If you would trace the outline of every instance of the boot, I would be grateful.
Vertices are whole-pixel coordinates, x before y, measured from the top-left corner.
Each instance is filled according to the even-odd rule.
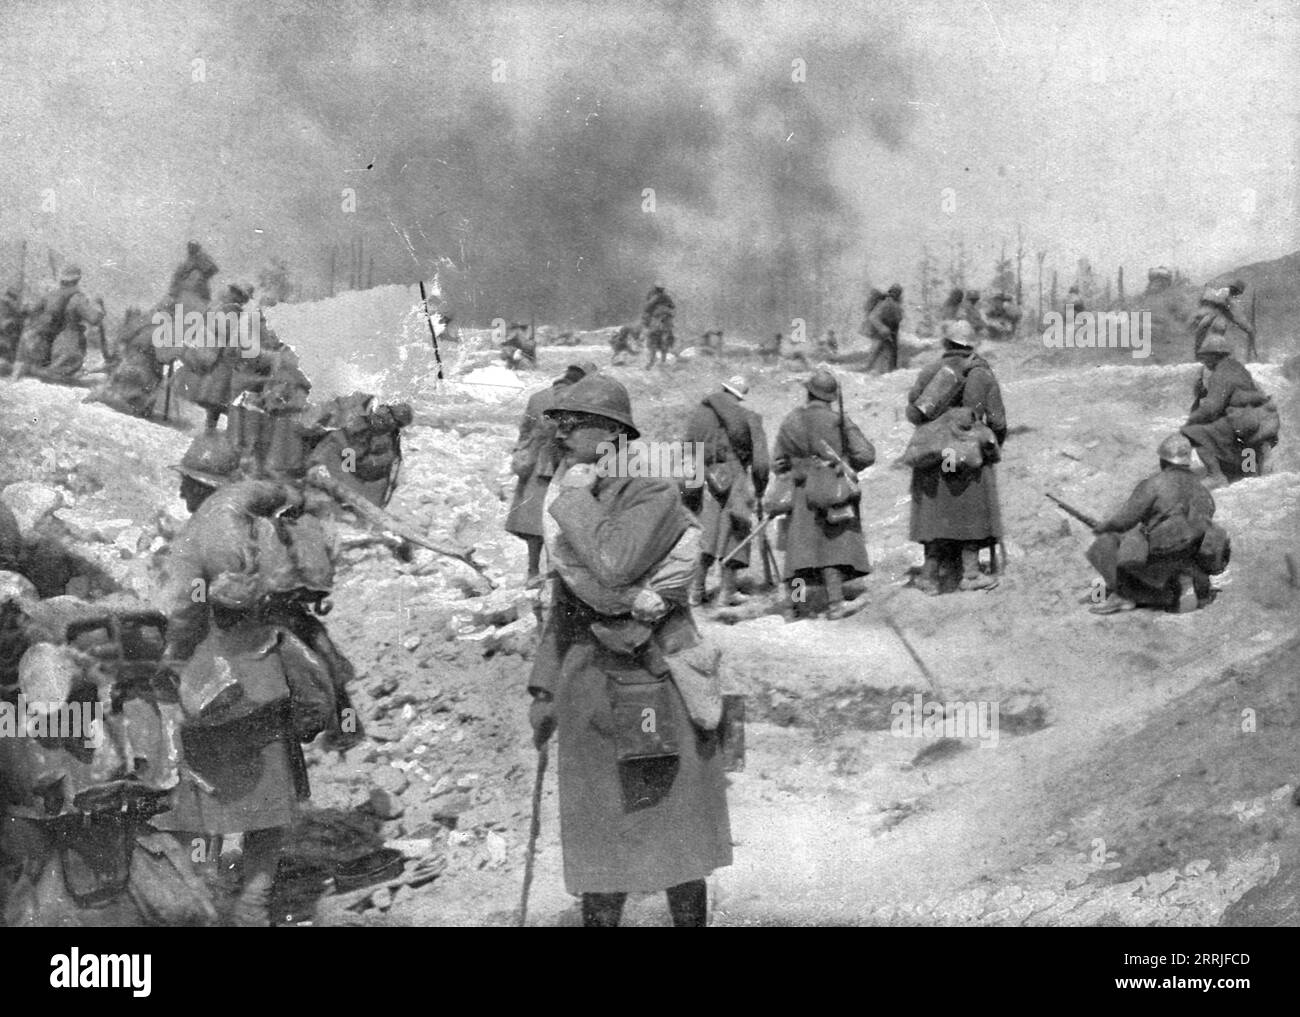
[[[581,897],[583,927],[615,927],[619,925],[626,898],[625,893],[583,893]]]
[[[1206,470],[1206,476],[1203,482],[1207,489],[1214,490],[1226,486],[1228,481],[1217,460],[1212,453],[1205,452],[1198,448],[1196,452]]]
[[[923,545],[924,549],[924,562],[920,572],[915,578],[913,584],[919,591],[935,597],[941,592],[940,579],[940,557],[936,542],[928,542]]]
[[[704,602],[708,564],[701,560],[697,565],[688,593],[688,605],[692,607],[699,607]]]
[[[981,573],[979,559],[980,544],[967,542],[963,544],[961,549],[962,571],[962,578],[958,588],[963,591],[984,590],[995,588],[998,584],[997,578]]]
[[[270,895],[278,866],[284,832],[280,827],[247,832],[244,836],[242,865],[243,869],[243,882],[232,911],[231,920],[236,927],[266,927],[270,925]]]
[[[1273,452],[1275,447],[1272,443],[1267,442],[1256,447],[1256,466],[1255,475],[1259,477],[1267,476],[1269,474]]]
[[[1123,597],[1117,593],[1111,592],[1103,603],[1090,608],[1090,613],[1101,615],[1107,615],[1135,610],[1138,605],[1133,601]]]
[[[700,879],[668,888],[667,893],[668,904],[674,927],[707,927],[707,886],[705,880]]]
[[[739,569],[723,565],[720,570],[721,587],[718,597],[718,606],[734,606],[742,604],[749,600],[748,596],[738,591],[736,587]]]

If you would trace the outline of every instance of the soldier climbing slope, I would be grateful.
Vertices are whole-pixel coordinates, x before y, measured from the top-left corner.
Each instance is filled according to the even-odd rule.
[[[86,353],[86,327],[101,327],[105,314],[102,298],[93,301],[80,290],[81,269],[70,264],[60,273],[58,289],[39,300],[27,317],[27,326],[13,373],[15,381],[28,371],[60,381],[72,381],[81,373]]]
[[[1244,293],[1245,283],[1237,278],[1224,287],[1218,288],[1207,286],[1201,296],[1199,307],[1190,321],[1194,342],[1194,356],[1199,357],[1203,345],[1209,336],[1216,335],[1226,338],[1228,326],[1232,325],[1241,330],[1247,336],[1247,350],[1245,359],[1249,362],[1256,360],[1255,351],[1256,332],[1252,325],[1239,318],[1234,307],[1234,299]]]

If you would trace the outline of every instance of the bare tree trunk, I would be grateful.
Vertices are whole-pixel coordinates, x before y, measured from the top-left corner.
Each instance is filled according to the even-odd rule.
[[[1036,256],[1038,269],[1037,274],[1037,298],[1038,320],[1041,327],[1043,320],[1043,266],[1047,251],[1038,251]]]
[[[1122,265],[1117,269],[1117,284],[1118,298],[1121,305],[1125,300],[1124,273]]]
[[[1018,307],[1023,308],[1023,291],[1022,268],[1024,253],[1023,230],[1018,223],[1017,230],[1016,271],[1016,280],[1015,301]]]
[[[332,245],[330,250],[329,267],[329,296],[333,298],[335,290],[335,278],[337,249]]]

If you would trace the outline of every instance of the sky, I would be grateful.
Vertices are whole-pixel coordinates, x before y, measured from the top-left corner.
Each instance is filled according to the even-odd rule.
[[[25,237],[27,281],[48,283],[51,259],[81,264],[86,288],[116,301],[154,302],[191,237],[209,247],[227,279],[250,279],[273,257],[283,258],[306,297],[321,295],[346,283],[350,247],[360,243],[375,284],[438,278],[463,321],[530,318],[583,328],[632,319],[656,277],[676,295],[685,329],[785,330],[796,316],[814,327],[856,325],[866,288],[901,281],[913,299],[924,250],[945,274],[958,241],[965,247],[970,285],[987,285],[1003,243],[1013,258],[1020,229],[1027,291],[1032,292],[1038,251],[1067,285],[1081,256],[1107,277],[1123,265],[1131,288],[1153,264],[1176,265],[1195,278],[1298,250],[1296,161],[1300,153],[1300,6],[1279,2],[1087,3],[1004,2],[754,3],[451,3],[0,2],[0,263],[13,279]]]

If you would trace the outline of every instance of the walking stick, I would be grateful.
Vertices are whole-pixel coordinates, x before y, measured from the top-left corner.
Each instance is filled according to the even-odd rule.
[[[437,381],[444,380],[443,368],[437,336],[427,304],[427,294],[423,280],[419,281],[419,287],[434,350],[437,369]]]
[[[165,422],[169,420],[169,413],[172,390],[172,382],[174,366],[175,361],[169,361],[166,370],[164,401],[163,413]]]
[[[537,769],[532,799],[532,817],[526,855],[524,876],[520,906],[518,926],[525,927],[529,894],[533,880],[536,850],[541,827],[541,806],[544,778],[548,760],[549,741],[543,743],[538,752]]]

